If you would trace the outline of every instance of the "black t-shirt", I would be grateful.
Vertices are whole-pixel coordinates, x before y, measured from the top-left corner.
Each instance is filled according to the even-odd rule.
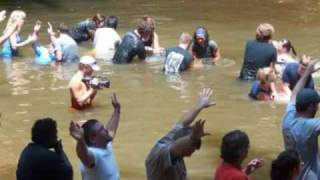
[[[258,69],[261,68],[270,66],[271,63],[276,61],[277,57],[277,53],[276,50],[272,44],[265,42],[260,42],[256,40],[249,40],[246,45],[245,53],[244,56],[244,60],[240,74],[240,79],[245,80],[255,80]]]
[[[170,48],[166,50],[166,58],[164,67],[164,71],[167,73],[177,73],[185,70],[189,68],[193,58],[192,59],[192,55],[186,50],[178,46],[179,47]]]
[[[214,58],[213,54],[217,51],[218,46],[216,42],[212,40],[211,39],[208,43],[208,45],[204,47],[200,45],[194,43],[192,46],[192,51],[195,55],[196,57],[200,59],[201,58]]]
[[[79,22],[76,26],[71,29],[70,28],[69,35],[78,43],[83,41],[87,41],[91,38],[89,32],[90,30],[94,30],[96,29],[96,25],[94,21],[90,20],[87,20]]]
[[[58,155],[55,151],[51,151],[47,148],[38,144],[30,143],[26,147],[21,154],[18,164],[16,175],[18,180],[73,180],[73,172],[72,167],[69,161],[63,151],[63,155]]]
[[[139,59],[144,60],[146,57],[146,53],[144,44],[140,37],[139,37],[133,32],[128,32],[123,38],[120,44],[117,49],[113,58],[113,62],[119,64],[128,63],[132,62],[133,58],[137,55]]]

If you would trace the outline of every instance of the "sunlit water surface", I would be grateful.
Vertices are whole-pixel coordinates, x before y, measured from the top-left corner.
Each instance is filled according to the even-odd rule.
[[[92,109],[82,112],[70,112],[68,108],[70,99],[67,87],[69,80],[77,68],[77,64],[58,68],[36,66],[31,63],[33,55],[31,47],[22,48],[22,57],[16,58],[11,62],[0,62],[0,111],[1,115],[0,138],[0,179],[15,179],[16,166],[20,153],[26,144],[30,142],[30,130],[35,120],[44,117],[51,117],[58,120],[59,136],[63,141],[64,148],[73,166],[75,179],[80,179],[79,163],[75,151],[75,141],[69,136],[68,127],[70,120],[94,118],[107,122],[112,112],[112,108],[109,98],[112,92],[117,92],[122,108],[120,127],[114,143],[114,149],[122,179],[145,179],[144,160],[156,140],[168,132],[185,112],[193,106],[196,99],[197,91],[204,87],[212,87],[214,91],[214,99],[218,104],[214,107],[203,111],[199,117],[207,120],[205,129],[213,135],[205,138],[201,149],[190,158],[186,158],[189,177],[193,179],[212,179],[215,167],[219,161],[219,149],[221,137],[230,130],[239,129],[246,131],[250,137],[250,157],[258,156],[265,160],[265,166],[251,176],[255,179],[268,179],[270,161],[283,149],[280,125],[284,108],[283,104],[253,102],[247,96],[250,87],[249,83],[241,83],[236,78],[241,65],[245,41],[254,36],[256,26],[262,22],[271,22],[276,28],[275,40],[285,37],[291,39],[299,54],[305,53],[315,57],[319,56],[320,32],[319,12],[320,6],[319,1],[303,0],[267,0],[203,0],[199,1],[185,0],[170,1],[166,0],[159,1],[135,0],[118,1],[114,0],[102,1],[39,1],[31,3],[27,1],[0,1],[0,7],[9,11],[19,7],[27,11],[27,20],[22,31],[24,38],[30,33],[35,20],[50,21],[56,26],[61,20],[70,26],[98,12],[108,15],[116,15],[120,17],[119,31],[122,35],[136,26],[137,19],[147,14],[155,18],[161,46],[166,47],[176,46],[181,31],[192,32],[199,25],[205,26],[209,31],[211,37],[218,42],[223,59],[217,66],[210,66],[184,73],[179,77],[167,77],[162,74],[162,62],[144,63],[136,62],[129,65],[112,65],[99,61],[103,71],[98,73],[111,79],[111,88],[100,91]],[[87,54],[92,46],[89,42],[81,45],[81,54]],[[47,43],[46,26],[41,33],[43,43]],[[2,30],[5,23],[1,23]]]

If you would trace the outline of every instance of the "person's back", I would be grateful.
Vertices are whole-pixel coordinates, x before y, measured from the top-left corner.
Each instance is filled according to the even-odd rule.
[[[58,37],[55,43],[55,47],[56,49],[61,51],[62,53],[62,61],[65,62],[74,62],[78,60],[79,59],[79,55],[77,43],[69,36],[68,35],[63,33],[62,35],[61,33],[59,39]]]
[[[106,59],[107,60],[111,60],[113,57],[117,47],[121,41],[121,39],[119,35],[113,28],[109,28],[105,27],[106,28],[98,28],[95,33],[94,41],[93,42],[96,55],[96,58]]]
[[[178,124],[175,128],[170,131],[166,136],[157,141],[156,145],[152,148],[145,162],[147,177],[148,180],[164,180],[168,179],[175,180],[182,180],[186,179],[186,172],[187,172],[183,158],[177,158],[173,160],[171,157],[169,148],[177,139],[186,135],[190,132],[190,128],[183,127],[182,125]]]
[[[299,71],[299,66],[302,66],[299,64],[294,62],[292,63],[288,63],[286,67],[283,72],[282,76],[282,80],[283,82],[288,84],[291,91],[292,90],[293,90],[298,81],[301,77],[301,76],[298,71]],[[314,89],[314,82],[312,76],[309,76],[309,77],[305,86],[305,88],[309,88]]]
[[[257,72],[259,68],[268,67],[271,63],[276,61],[277,57],[276,49],[275,49],[271,43],[266,42],[262,42],[255,40],[249,40],[247,43],[245,51],[244,60],[240,74],[240,79],[245,80],[254,80],[256,77]]]
[[[167,73],[177,73],[188,69],[189,68],[191,63],[192,63],[192,55],[186,50],[178,46],[179,47],[170,48],[166,50],[166,56],[164,70]]]
[[[67,166],[63,166],[63,168],[58,168],[60,163],[60,167],[64,163],[58,155],[54,152],[38,144],[31,143],[22,151],[20,159],[18,164],[17,173],[17,180],[65,180],[72,180],[72,168]]]
[[[288,105],[285,116],[282,123],[282,128],[286,149],[292,148],[297,150],[301,156],[303,163],[304,161],[304,166],[301,172],[302,176],[299,176],[299,179],[312,179],[312,177],[320,177],[320,160],[318,146],[318,137],[320,133],[320,119],[314,118],[295,117],[295,105],[292,103]]]
[[[94,30],[96,27],[96,25],[94,21],[90,20],[85,20],[78,23],[72,28],[71,28],[69,33],[68,34],[78,43],[82,42],[83,41],[87,41],[91,39],[89,32],[90,30]]]
[[[143,42],[138,35],[134,32],[129,32],[123,37],[122,41],[116,51],[113,58],[113,62],[119,64],[128,63],[132,62],[133,58],[137,55],[139,59],[145,60],[146,54],[145,48]]]

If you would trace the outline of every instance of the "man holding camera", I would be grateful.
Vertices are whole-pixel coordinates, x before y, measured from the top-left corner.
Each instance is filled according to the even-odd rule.
[[[78,72],[74,75],[70,81],[69,86],[70,93],[71,97],[71,104],[72,108],[79,110],[82,110],[91,106],[93,100],[96,95],[98,87],[99,81],[98,79],[92,79],[86,82],[86,84],[83,80],[87,77],[91,78],[93,71],[99,71],[100,67],[96,64],[96,60],[93,57],[89,56],[83,56],[80,60],[79,68]]]

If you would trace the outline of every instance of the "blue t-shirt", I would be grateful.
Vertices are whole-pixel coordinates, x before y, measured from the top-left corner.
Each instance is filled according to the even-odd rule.
[[[135,56],[138,56],[139,59],[144,60],[146,57],[146,53],[144,44],[140,37],[137,36],[136,33],[132,32],[128,32],[123,38],[120,44],[117,49],[113,58],[113,62],[117,64],[121,64],[133,62],[132,61]]]
[[[276,61],[277,59],[277,54],[276,50],[273,45],[267,42],[261,42],[254,39],[255,40],[249,40],[246,45],[243,64],[241,70],[239,79],[244,80],[255,80],[258,69],[270,66],[271,63]]]
[[[287,149],[291,148],[296,149],[301,156],[304,165],[297,180],[316,180],[320,178],[320,161],[318,149],[318,137],[320,133],[320,119],[316,118],[295,117],[296,110],[295,103],[289,102],[286,109],[285,115],[282,122],[282,131],[284,140],[285,148]]]
[[[253,98],[253,99],[257,100],[257,97],[259,93],[264,93],[268,95],[271,95],[271,89],[270,89],[267,91],[261,88],[260,85],[260,81],[256,80],[255,80],[252,85],[249,95],[249,97]]]
[[[185,70],[189,68],[192,61],[192,55],[186,50],[178,46],[179,47],[170,48],[166,50],[166,57],[165,61],[164,70],[166,73],[177,73]]]
[[[289,88],[292,90],[293,90],[296,84],[301,77],[298,73],[299,65],[298,63],[288,63],[283,73],[282,77],[282,81],[289,84]],[[305,86],[305,88],[309,88],[314,89],[314,82],[311,75],[310,77],[309,75],[307,82]]]

